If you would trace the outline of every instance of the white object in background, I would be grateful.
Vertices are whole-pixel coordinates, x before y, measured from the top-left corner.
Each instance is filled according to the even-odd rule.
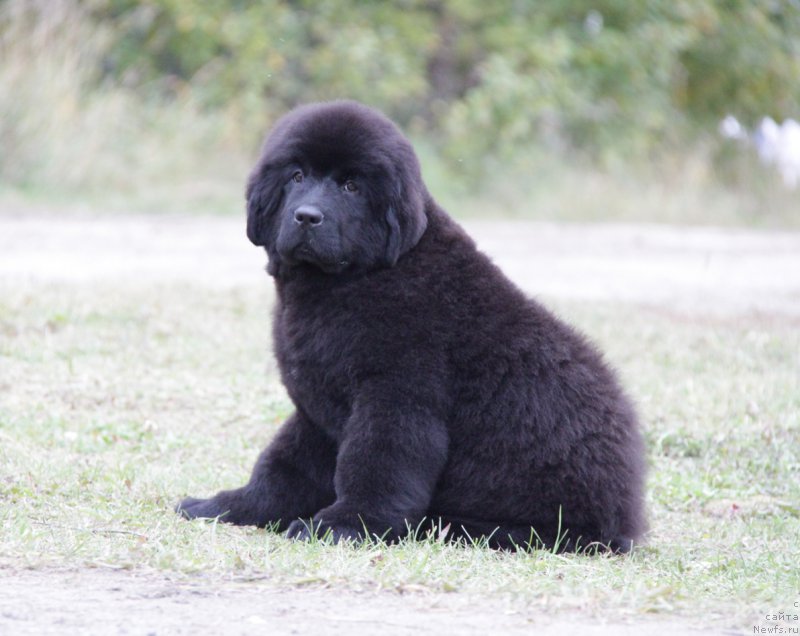
[[[771,117],[765,117],[760,122],[752,139],[762,163],[775,166],[785,185],[791,189],[795,189],[800,183],[800,123],[788,117],[780,126]]]

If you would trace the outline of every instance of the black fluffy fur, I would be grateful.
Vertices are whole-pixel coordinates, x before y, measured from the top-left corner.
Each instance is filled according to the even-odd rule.
[[[248,484],[207,499],[186,498],[177,508],[185,517],[218,517],[233,524],[274,525],[296,538],[328,533],[334,538],[363,538],[365,532],[393,541],[415,528],[449,527],[449,537],[487,538],[497,548],[543,547],[569,551],[595,544],[626,552],[643,534],[643,448],[634,410],[596,348],[513,285],[430,196],[422,181],[414,150],[399,130],[379,112],[350,101],[303,106],[283,117],[268,138],[247,186],[249,239],[266,250],[279,297],[274,318],[274,343],[283,381],[296,409],[258,459]]]

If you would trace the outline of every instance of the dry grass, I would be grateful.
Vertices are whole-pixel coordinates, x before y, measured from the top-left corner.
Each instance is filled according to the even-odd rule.
[[[237,207],[241,199],[240,182],[247,169],[248,154],[231,139],[227,113],[205,113],[190,90],[171,95],[156,87],[144,93],[100,76],[110,35],[89,20],[84,5],[70,0],[28,2],[24,0],[9,0],[0,7],[0,195],[23,191],[32,199],[68,201],[101,208],[162,210],[165,206],[208,211],[231,205],[235,191]]]

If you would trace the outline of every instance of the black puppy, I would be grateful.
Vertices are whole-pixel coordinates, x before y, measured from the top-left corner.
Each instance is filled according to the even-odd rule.
[[[248,237],[268,253],[268,272],[275,278],[278,300],[274,318],[275,348],[283,380],[296,410],[259,458],[247,485],[204,499],[186,498],[177,508],[187,517],[218,517],[233,524],[276,525],[298,539],[329,532],[334,539],[363,537],[367,533],[393,540],[419,527],[450,527],[449,537],[488,537],[490,545],[501,548],[542,547],[574,550],[596,542],[618,552],[630,549],[643,533],[643,450],[635,413],[600,354],[580,335],[520,292],[475,246],[472,240],[436,205],[423,184],[414,150],[398,129],[380,113],[354,102],[331,102],[300,107],[281,119],[267,140],[247,186]]]

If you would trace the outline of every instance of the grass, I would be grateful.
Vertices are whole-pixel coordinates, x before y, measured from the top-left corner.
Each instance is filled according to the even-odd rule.
[[[492,161],[485,171],[480,171],[477,157],[466,159],[458,167],[443,163],[434,148],[424,141],[413,140],[421,161],[426,184],[437,200],[457,217],[531,219],[543,221],[596,222],[651,222],[682,225],[750,226],[800,228],[800,191],[788,191],[769,170],[759,164],[746,151],[730,156],[725,166],[716,167],[708,149],[699,144],[649,161],[601,167],[568,155],[556,156],[543,153],[542,149],[528,148],[507,162]]]
[[[291,409],[268,353],[270,289],[216,289],[174,285],[144,285],[128,287],[0,283],[0,554],[5,565],[150,568],[175,576],[203,576],[214,580],[265,579],[278,586],[327,586],[338,589],[438,590],[460,594],[507,595],[548,611],[577,610],[615,617],[678,613],[710,622],[745,625],[797,602],[800,580],[800,333],[796,323],[761,317],[698,320],[644,308],[617,305],[558,303],[555,309],[601,342],[641,407],[649,450],[648,510],[652,527],[647,544],[626,558],[504,553],[442,544],[434,539],[397,545],[336,546],[292,542],[268,531],[178,519],[171,508],[183,494],[203,495],[243,483],[256,455]]]
[[[211,113],[203,108],[195,92],[188,89],[171,93],[156,81],[143,89],[101,76],[108,61],[108,44],[113,35],[89,18],[90,6],[71,0],[35,4],[20,0],[0,3],[0,198],[109,210],[161,211],[166,208],[205,212],[242,206],[243,179],[260,138],[244,138],[238,129],[241,116],[234,106]]]

